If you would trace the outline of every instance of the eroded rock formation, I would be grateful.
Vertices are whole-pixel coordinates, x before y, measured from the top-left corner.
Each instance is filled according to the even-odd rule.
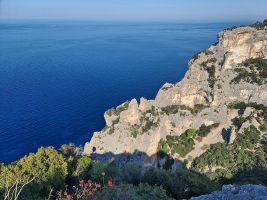
[[[139,104],[136,99],[126,102],[114,109],[110,109],[105,113],[106,127],[99,132],[95,132],[90,142],[86,143],[84,150],[84,154],[99,155],[111,153],[113,155],[134,154],[141,151],[145,156],[141,156],[140,163],[150,166],[157,163],[156,155],[159,150],[163,151],[179,161],[188,160],[189,162],[206,151],[211,145],[220,142],[232,143],[238,133],[242,134],[242,130],[250,123],[245,121],[239,128],[234,123],[234,119],[251,117],[249,118],[258,129],[266,123],[266,118],[262,114],[263,110],[259,109],[267,105],[267,86],[266,82],[267,66],[267,31],[266,27],[261,28],[249,27],[240,27],[219,33],[218,38],[218,43],[212,46],[208,49],[194,56],[189,63],[189,68],[183,80],[175,84],[166,83],[159,91],[154,100],[148,100],[141,98]],[[235,106],[241,103],[246,106],[245,111],[242,112]],[[194,133],[191,137],[189,129]]]

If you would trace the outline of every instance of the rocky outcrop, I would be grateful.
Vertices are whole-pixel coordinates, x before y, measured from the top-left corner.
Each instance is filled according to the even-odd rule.
[[[253,199],[262,200],[267,199],[267,188],[266,186],[256,185],[224,185],[221,191],[217,191],[212,193],[208,195],[204,195],[197,197],[191,198],[191,200],[238,200],[248,200]]]
[[[187,159],[189,162],[207,150],[210,145],[220,142],[232,142],[238,133],[240,133],[243,127],[235,127],[234,120],[242,117],[254,121],[259,128],[267,120],[262,116],[262,112],[256,105],[267,106],[267,86],[266,82],[267,58],[267,31],[266,27],[259,29],[252,27],[241,27],[230,30],[226,30],[218,34],[218,43],[206,50],[193,57],[189,63],[189,68],[182,81],[175,84],[166,83],[159,91],[154,100],[148,100],[141,98],[139,104],[136,99],[126,102],[114,109],[110,109],[105,113],[106,127],[99,132],[95,132],[90,142],[86,143],[84,150],[84,154],[100,155],[112,153],[112,155],[133,154],[137,152],[141,152],[145,154],[140,162],[149,165],[154,165],[157,153],[160,150],[170,155],[176,160],[182,161]],[[247,109],[240,114],[240,110],[233,105],[240,102],[246,104]],[[188,129],[192,129],[197,133],[193,137],[189,136]],[[226,129],[230,135],[228,139],[224,135]],[[249,105],[253,102],[254,108]],[[184,147],[184,151],[180,149]]]

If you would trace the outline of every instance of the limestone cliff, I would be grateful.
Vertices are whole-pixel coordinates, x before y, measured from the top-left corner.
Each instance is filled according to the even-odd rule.
[[[230,143],[235,139],[235,135],[240,133],[251,121],[258,129],[265,125],[267,119],[264,114],[267,103],[267,28],[264,23],[259,26],[249,26],[225,30],[218,35],[218,43],[213,45],[208,49],[194,56],[189,62],[189,68],[182,81],[175,84],[166,83],[159,91],[154,101],[141,98],[139,103],[134,99],[106,112],[104,116],[106,121],[106,127],[99,132],[95,132],[90,142],[86,143],[84,153],[93,155],[117,155],[141,153],[139,158],[133,158],[149,166],[155,164],[157,151],[161,150],[170,155],[177,160],[192,160],[207,150],[210,145],[220,142]],[[233,122],[240,117],[244,118],[249,117],[249,121],[244,121],[238,128]],[[236,105],[241,102],[243,106],[243,113],[238,109]]]

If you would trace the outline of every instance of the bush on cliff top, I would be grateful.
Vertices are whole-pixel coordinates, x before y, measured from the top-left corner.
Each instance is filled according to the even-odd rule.
[[[255,24],[251,25],[251,27],[256,28],[258,30],[263,30],[267,25],[267,19],[266,19],[262,22],[256,22]]]

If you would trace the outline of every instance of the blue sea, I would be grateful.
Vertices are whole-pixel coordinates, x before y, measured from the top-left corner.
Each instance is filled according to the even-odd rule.
[[[53,146],[57,148],[66,143],[74,143],[79,146],[90,140],[93,132],[101,129],[105,126],[103,115],[106,110],[133,98],[145,97],[149,99],[154,98],[159,88],[166,82],[174,83],[182,79],[186,71],[189,58],[194,54],[208,47],[217,40],[217,33],[227,27],[239,24],[237,23],[186,24],[171,22],[100,22],[78,21],[13,21],[0,21],[0,162],[11,162],[29,153],[36,151],[39,146]]]

